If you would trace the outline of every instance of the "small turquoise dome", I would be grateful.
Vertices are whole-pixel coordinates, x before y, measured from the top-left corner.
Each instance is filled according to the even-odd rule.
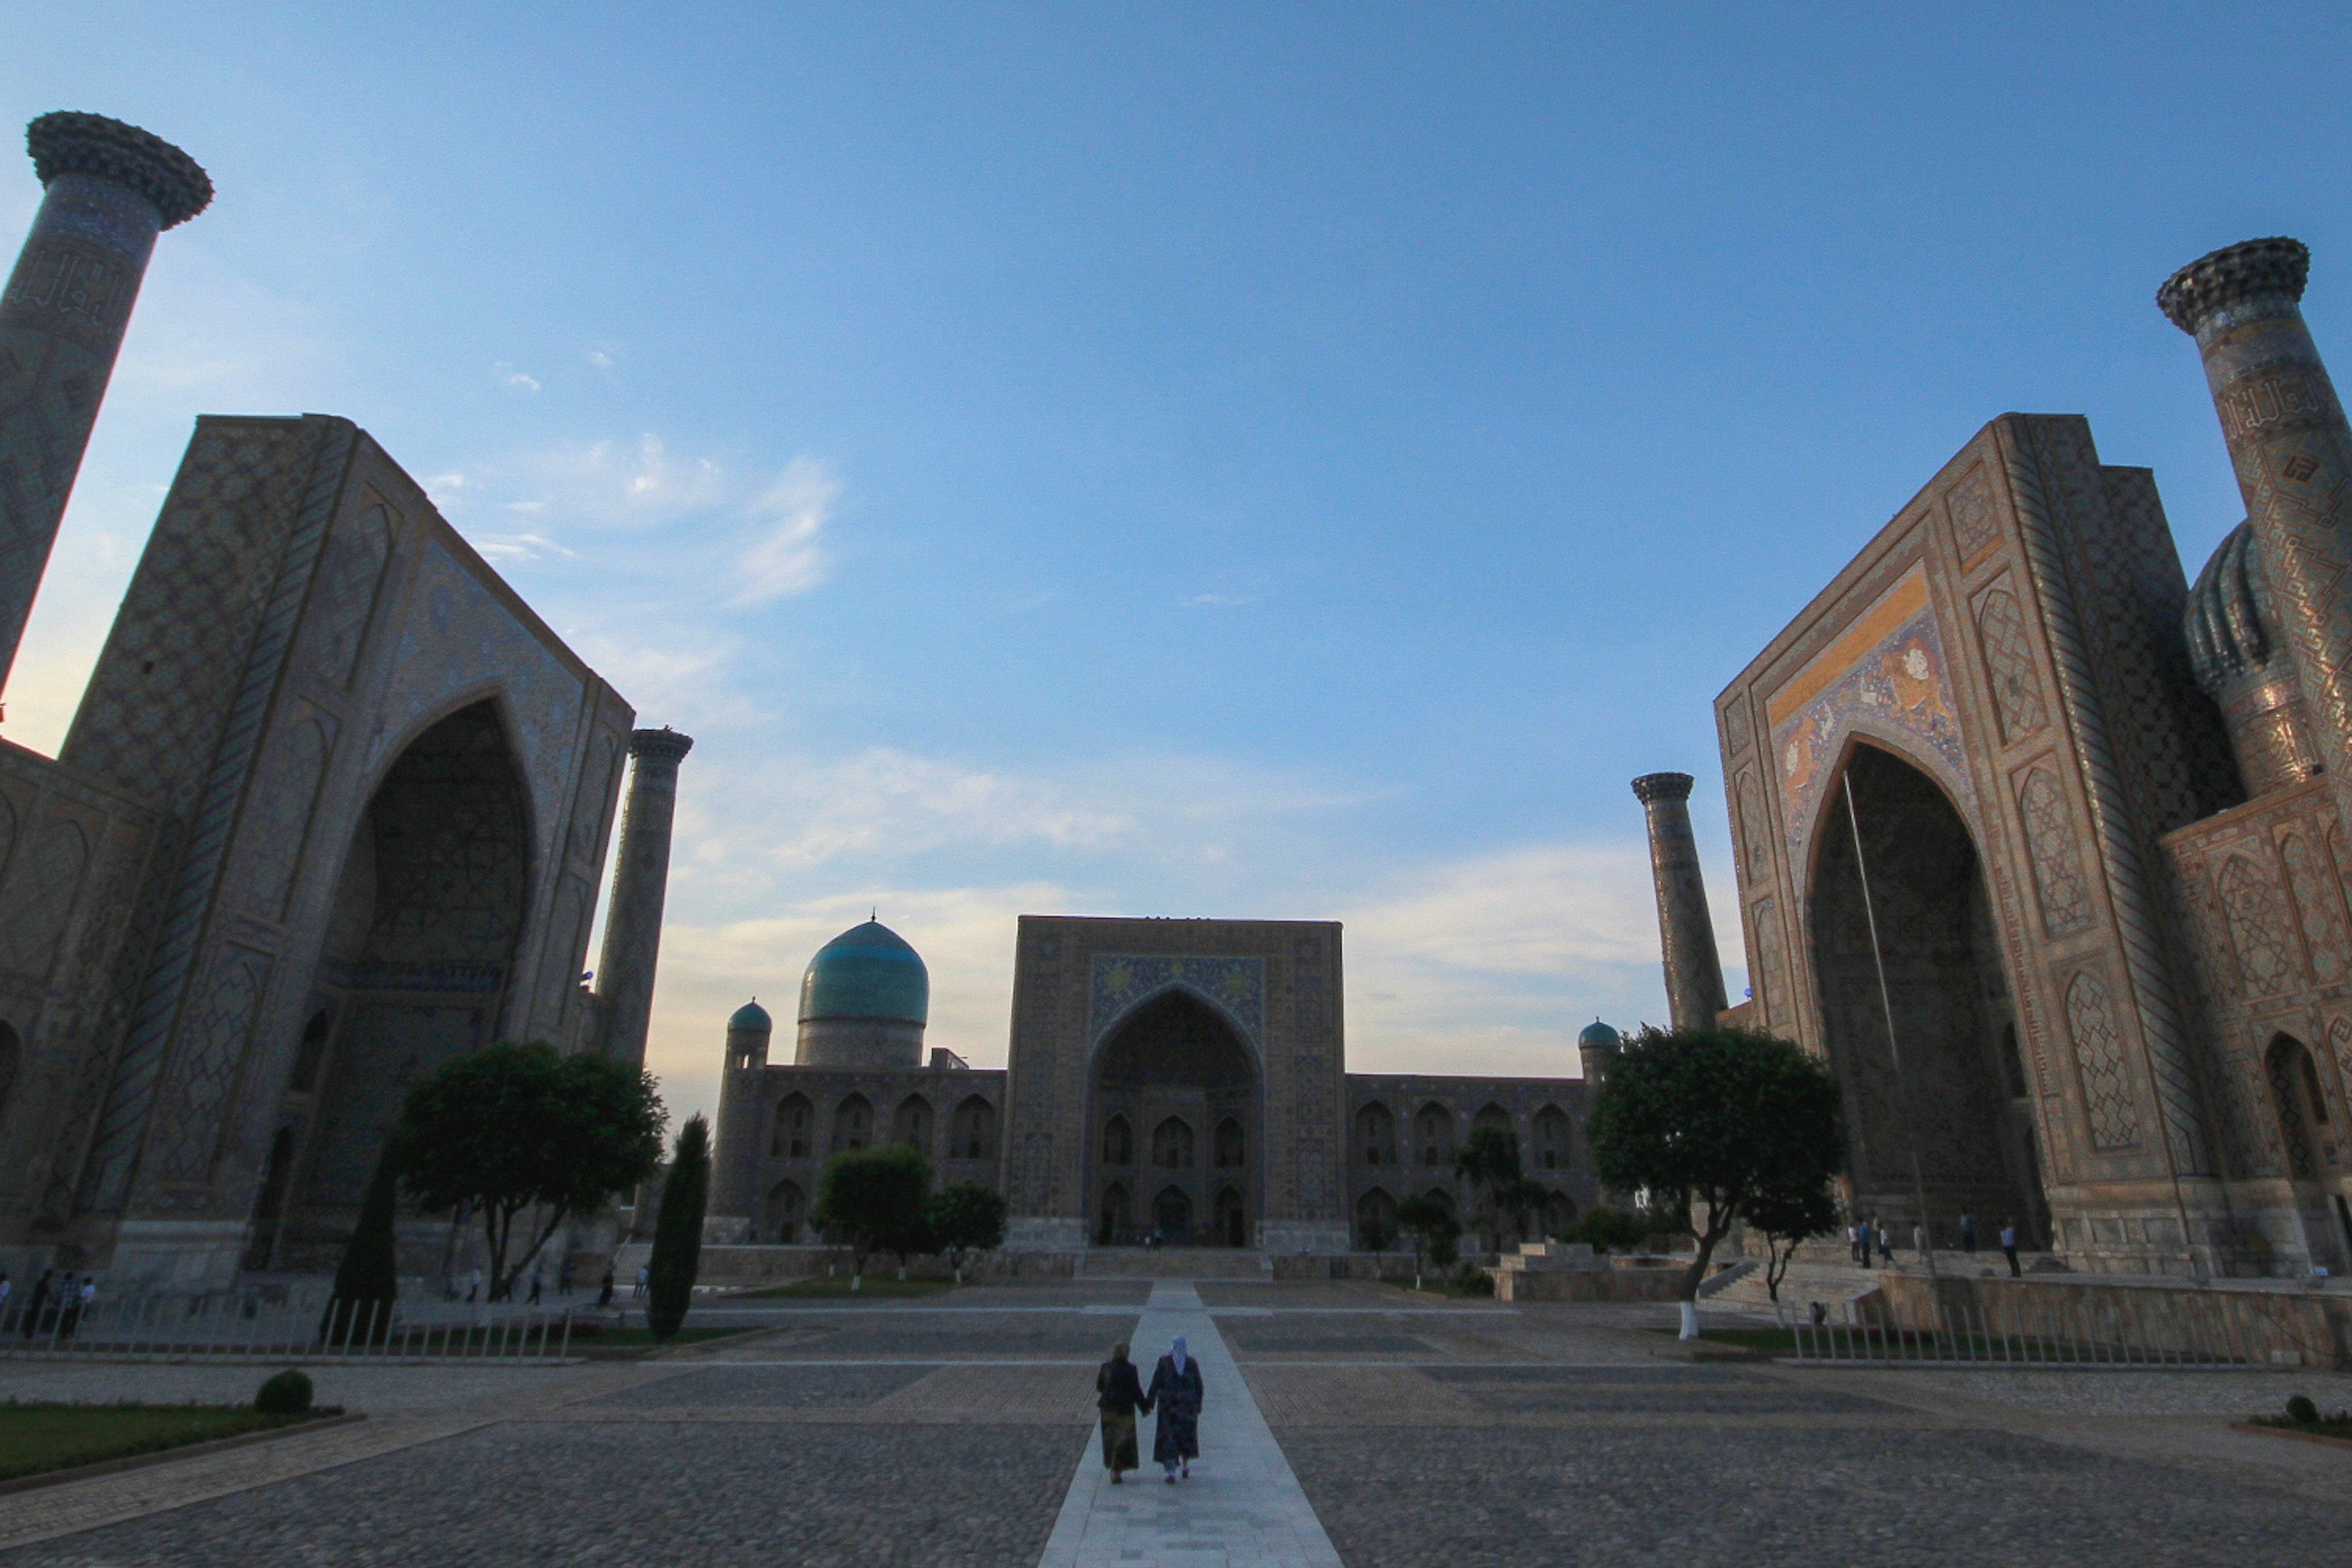
[[[922,1026],[927,1023],[929,985],[927,968],[912,946],[877,921],[869,920],[833,939],[816,952],[803,975],[798,1017],[803,1023],[814,1019],[888,1019]]]
[[[1622,1037],[1615,1029],[1597,1018],[1583,1028],[1578,1037],[1578,1046],[1585,1047],[1618,1047],[1622,1045]]]
[[[772,1031],[772,1021],[768,1012],[754,1000],[747,1003],[730,1016],[727,1026],[730,1032],[747,1030],[768,1033]]]

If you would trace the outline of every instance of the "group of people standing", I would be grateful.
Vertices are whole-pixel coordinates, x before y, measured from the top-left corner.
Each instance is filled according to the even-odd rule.
[[[1895,1247],[1885,1226],[1875,1215],[1847,1226],[1847,1237],[1853,1262],[1867,1268],[1874,1247],[1882,1264],[1892,1264]],[[2018,1236],[2013,1221],[2005,1218],[1999,1232],[1999,1243],[2013,1278],[2021,1275]],[[1972,1256],[1979,1248],[1975,1215],[1965,1211],[1958,1219],[1962,1252]],[[1923,1226],[1915,1223],[1912,1228],[1914,1251],[1924,1258],[1929,1244]]]
[[[12,1326],[27,1341],[46,1332],[70,1339],[82,1317],[94,1305],[97,1295],[96,1274],[82,1276],[78,1284],[75,1274],[67,1271],[59,1280],[55,1270],[43,1270],[21,1311],[11,1320],[15,1305],[9,1274],[0,1270],[0,1333]]]
[[[1189,1461],[1199,1457],[1198,1422],[1205,1392],[1198,1361],[1190,1355],[1185,1337],[1174,1336],[1169,1352],[1159,1359],[1149,1388],[1142,1384],[1125,1342],[1117,1342],[1097,1374],[1097,1407],[1100,1415],[1103,1460],[1114,1484],[1122,1484],[1125,1471],[1139,1468],[1136,1416],[1157,1413],[1152,1457],[1163,1468],[1167,1485],[1189,1477]]]

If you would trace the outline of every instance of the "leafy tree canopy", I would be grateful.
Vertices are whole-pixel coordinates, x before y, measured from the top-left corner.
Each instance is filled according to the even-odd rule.
[[[909,1144],[891,1143],[836,1154],[825,1164],[811,1216],[815,1225],[853,1250],[856,1273],[862,1277],[867,1258],[876,1251],[919,1250],[929,1194],[930,1170],[923,1153]]]
[[[652,1077],[629,1062],[591,1054],[562,1056],[548,1044],[500,1042],[451,1061],[409,1092],[400,1127],[403,1185],[427,1210],[468,1205],[481,1216],[491,1248],[493,1300],[509,1295],[515,1275],[570,1215],[591,1211],[642,1182],[658,1165],[666,1114]],[[516,1220],[528,1208],[537,1212],[538,1228],[514,1247]]]
[[[1752,1031],[1731,1029],[1670,1031],[1648,1028],[1626,1041],[1594,1095],[1588,1130],[1596,1173],[1613,1191],[1648,1193],[1654,1206],[1704,1205],[1705,1226],[1693,1226],[1685,1205],[1683,1226],[1698,1242],[1697,1256],[1682,1283],[1682,1300],[1694,1302],[1714,1248],[1760,1199],[1822,1189],[1846,1164],[1839,1086],[1826,1063],[1789,1041]]]
[[[952,1267],[961,1271],[966,1253],[991,1250],[1003,1245],[1010,1206],[1003,1194],[980,1183],[965,1182],[950,1185],[930,1197],[925,1224],[932,1245],[949,1256]]]

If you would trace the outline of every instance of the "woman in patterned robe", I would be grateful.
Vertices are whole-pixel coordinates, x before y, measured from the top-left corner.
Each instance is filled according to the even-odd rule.
[[[1146,1401],[1158,1405],[1153,1458],[1163,1466],[1166,1482],[1173,1485],[1181,1474],[1189,1479],[1189,1459],[1199,1457],[1197,1424],[1203,1399],[1203,1384],[1198,1361],[1190,1358],[1184,1337],[1175,1336],[1169,1353],[1159,1359]]]
[[[1123,1471],[1139,1467],[1136,1423],[1138,1410],[1149,1414],[1152,1406],[1141,1388],[1138,1373],[1129,1357],[1129,1345],[1122,1341],[1112,1347],[1111,1359],[1101,1365],[1097,1376],[1097,1405],[1101,1419],[1103,1460],[1114,1484],[1123,1484]]]

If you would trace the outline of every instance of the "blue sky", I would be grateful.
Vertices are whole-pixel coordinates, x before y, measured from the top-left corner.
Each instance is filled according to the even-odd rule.
[[[2309,314],[2324,348],[2352,355],[2345,7],[1538,7],[1529,5],[136,6],[86,3],[13,16],[0,66],[0,121],[69,107],[129,118],[184,145],[214,174],[216,205],[163,241],[8,697],[10,738],[55,746],[197,412],[340,412],[368,426],[552,623],[656,722],[692,732],[652,1058],[680,1110],[709,1103],[722,1016],[746,994],[787,1000],[811,950],[875,904],[932,963],[935,1043],[1003,1060],[1014,915],[1024,911],[1344,919],[1350,1062],[1384,1070],[1570,1071],[1577,1026],[1664,1014],[1633,773],[1689,770],[1735,996],[1741,986],[1709,698],[1979,425],[2007,409],[2088,414],[2106,461],[2155,466],[2179,541],[2196,561],[2241,514],[2193,349],[2150,301],[2171,268],[2221,243],[2290,232],[2316,251]],[[0,176],[0,233],[20,235],[39,192],[26,164]]]

